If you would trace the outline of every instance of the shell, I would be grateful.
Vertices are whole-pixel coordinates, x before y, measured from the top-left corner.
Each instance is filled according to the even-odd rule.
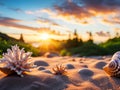
[[[103,68],[104,71],[111,76],[120,77],[120,51],[119,51],[115,53],[112,57],[111,61],[105,66]]]
[[[33,64],[34,63],[29,61],[31,57],[31,54],[33,53],[29,52],[25,53],[24,49],[21,49],[21,51],[17,45],[16,45],[11,47],[13,49],[7,49],[7,53],[5,53],[4,52],[3,57],[4,58],[0,59],[0,71],[2,71],[4,73],[9,75],[13,73],[16,73],[22,77],[23,77],[23,73],[26,72],[30,72],[32,68],[37,67]]]

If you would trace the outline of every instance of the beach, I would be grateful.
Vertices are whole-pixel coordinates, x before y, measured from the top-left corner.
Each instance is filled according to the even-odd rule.
[[[120,79],[115,77],[111,77],[107,74],[105,72],[103,69],[104,66],[111,60],[111,56],[100,56],[82,57],[75,57],[67,56],[61,57],[63,56],[49,57],[45,57],[41,56],[43,57],[33,57],[32,60],[34,63],[34,64],[38,66],[38,67],[32,70],[31,72],[24,74],[24,77],[21,77],[15,74],[11,75],[8,76],[1,72],[0,73],[0,90],[120,90]],[[57,65],[62,65],[66,67],[66,74],[64,75],[55,75],[53,69]]]

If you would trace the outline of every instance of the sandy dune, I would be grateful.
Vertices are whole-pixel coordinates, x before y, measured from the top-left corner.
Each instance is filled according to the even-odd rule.
[[[16,75],[7,76],[1,72],[0,73],[0,90],[120,90],[120,80],[119,78],[111,77],[105,73],[102,69],[110,60],[111,56],[107,56],[87,57],[88,58],[80,57],[69,57],[65,56],[67,57],[55,57],[51,58],[41,57],[36,57],[32,59],[34,60],[36,65],[38,65],[38,68],[33,70],[32,72],[28,73],[22,78]],[[66,66],[67,68],[67,76],[62,76],[54,75],[52,69],[52,68],[56,66],[56,64],[62,64]]]

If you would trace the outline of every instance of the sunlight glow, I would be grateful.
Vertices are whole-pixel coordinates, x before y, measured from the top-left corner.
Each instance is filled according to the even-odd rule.
[[[51,36],[47,33],[43,33],[40,35],[40,39],[43,40],[48,40],[50,37]]]

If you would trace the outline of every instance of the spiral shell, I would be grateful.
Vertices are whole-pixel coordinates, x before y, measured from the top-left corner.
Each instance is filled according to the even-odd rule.
[[[112,58],[110,62],[105,66],[103,68],[104,71],[111,76],[120,77],[120,51],[119,51],[115,53]]]

